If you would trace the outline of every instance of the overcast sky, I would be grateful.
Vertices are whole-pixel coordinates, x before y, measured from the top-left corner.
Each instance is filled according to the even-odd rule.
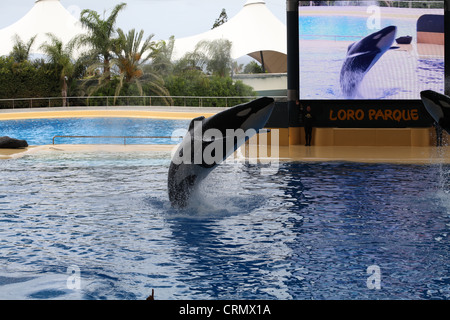
[[[214,22],[219,16],[222,9],[225,8],[230,19],[240,11],[247,0],[61,0],[62,5],[78,18],[82,9],[91,9],[100,13],[107,12],[117,4],[123,2],[127,3],[126,9],[120,14],[117,26],[125,30],[133,28],[144,29],[147,36],[152,33],[155,35],[154,39],[166,39],[173,35],[178,38],[194,35],[211,29]],[[20,0],[8,1],[2,0],[0,10],[0,29],[6,27],[20,19],[33,7],[35,0]],[[277,18],[285,24],[286,20],[286,0],[265,0],[268,7]]]

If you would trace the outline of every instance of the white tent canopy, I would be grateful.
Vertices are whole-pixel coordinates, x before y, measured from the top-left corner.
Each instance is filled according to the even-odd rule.
[[[13,48],[15,35],[18,35],[24,42],[28,42],[33,36],[38,35],[31,50],[33,54],[42,54],[39,49],[42,44],[49,40],[45,33],[53,33],[66,44],[75,36],[86,32],[81,25],[81,23],[66,10],[59,0],[36,0],[34,6],[25,16],[15,23],[1,30],[0,31],[0,55],[8,55]]]
[[[194,51],[196,44],[204,40],[209,41],[219,39],[226,39],[232,42],[232,58],[235,59],[248,55],[260,62],[264,64],[265,69],[270,73],[283,73],[287,72],[287,30],[285,25],[274,16],[266,6],[265,1],[259,0],[248,0],[241,11],[227,22],[216,28],[201,34],[189,37],[178,39],[175,42],[173,57],[176,60],[181,58],[185,53]]]

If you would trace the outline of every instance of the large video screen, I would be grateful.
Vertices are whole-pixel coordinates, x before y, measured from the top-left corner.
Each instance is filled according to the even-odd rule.
[[[420,99],[420,90],[433,90],[444,94],[444,1],[394,1],[299,1],[299,38],[300,78],[299,99],[304,100],[380,100],[399,100]]]

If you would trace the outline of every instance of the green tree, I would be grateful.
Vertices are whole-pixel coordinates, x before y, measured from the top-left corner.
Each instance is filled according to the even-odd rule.
[[[50,63],[54,66],[57,71],[61,85],[61,94],[63,98],[63,106],[67,106],[67,101],[68,83],[72,78],[75,72],[76,68],[76,63],[73,58],[73,53],[75,45],[74,41],[69,42],[66,46],[63,42],[54,35],[48,32],[47,36],[49,37],[50,43],[46,42],[41,46],[41,49],[48,59]]]
[[[111,78],[111,61],[113,58],[112,54],[115,46],[115,41],[116,31],[115,26],[117,18],[120,12],[126,7],[126,3],[120,3],[113,8],[108,18],[102,18],[96,11],[92,10],[86,9],[81,12],[80,21],[83,26],[89,31],[87,35],[82,35],[77,38],[78,46],[87,48],[87,56],[89,56],[91,60],[91,64],[90,71],[102,68],[103,72],[100,82],[108,83]]]
[[[244,73],[247,74],[254,74],[263,73],[263,71],[262,66],[255,61],[254,60],[250,62],[244,67]]]
[[[188,69],[179,74],[174,74],[170,75],[164,80],[167,88],[173,96],[191,96],[214,97],[254,97],[257,95],[252,88],[240,81],[233,81],[230,77],[208,76],[198,70]],[[212,106],[225,107],[226,99],[213,98],[205,102]],[[228,101],[229,105],[228,106],[245,102],[249,100],[234,99]],[[187,104],[194,106],[199,102],[198,99],[187,100]],[[183,105],[184,101],[175,100],[176,105]]]
[[[12,51],[11,50],[10,56],[13,58],[15,62],[20,63],[29,60],[31,49],[36,39],[37,35],[33,36],[28,42],[23,41],[17,34],[14,37],[14,43]]]
[[[172,73],[174,69],[174,65],[172,62],[172,56],[174,47],[175,39],[172,35],[167,42],[163,40],[157,42],[154,48],[151,63],[147,64],[144,68],[145,73],[149,72],[155,72],[162,76],[167,76]]]
[[[20,63],[14,61],[11,56],[2,56],[0,59],[0,99],[24,98],[37,97],[50,97],[59,96],[60,92],[60,83],[54,67],[49,64],[42,59],[38,59],[31,61],[26,60]],[[24,102],[16,101],[14,106],[17,108],[30,106],[28,101]],[[11,102],[1,102],[0,107],[12,107]],[[41,106],[38,101],[34,101],[34,106]],[[44,102],[43,106],[48,106],[48,102]]]
[[[225,9],[222,9],[221,14],[220,14],[218,19],[216,19],[214,24],[212,28],[213,29],[219,27],[221,25],[222,25],[228,21],[228,17]]]
[[[178,74],[183,73],[187,71],[195,71],[203,72],[206,68],[207,62],[207,58],[205,54],[201,51],[196,49],[195,51],[185,53],[183,57],[175,63],[174,68],[174,73]]]
[[[215,39],[217,40],[206,41],[208,40],[200,41],[197,45],[195,51],[198,54],[200,54],[206,62],[206,70],[212,74],[217,75],[221,77],[225,77],[229,76],[232,68],[233,61],[231,57],[232,42],[228,40],[224,39]]]

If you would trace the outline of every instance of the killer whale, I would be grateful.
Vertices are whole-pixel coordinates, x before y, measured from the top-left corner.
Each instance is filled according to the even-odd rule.
[[[441,128],[450,133],[450,97],[431,90],[425,90],[420,93],[421,99],[426,109],[430,115]]]
[[[28,146],[28,144],[26,140],[21,140],[12,138],[5,136],[7,137],[0,137],[0,149],[18,149],[27,148]]]
[[[340,76],[340,84],[342,92],[347,98],[354,98],[358,91],[358,87],[366,74],[387,50],[398,48],[396,47],[391,47],[395,39],[397,28],[394,26],[389,26],[379,31],[375,32],[356,42],[348,46],[346,57],[341,69]]]
[[[172,207],[183,208],[187,206],[192,192],[195,188],[211,171],[232,154],[244,143],[265,126],[274,108],[274,98],[263,97],[244,104],[239,105],[221,112],[209,118],[199,117],[192,120],[189,126],[188,131],[172,158],[168,174],[168,194]],[[205,159],[204,154],[207,150],[211,151],[212,159]]]

